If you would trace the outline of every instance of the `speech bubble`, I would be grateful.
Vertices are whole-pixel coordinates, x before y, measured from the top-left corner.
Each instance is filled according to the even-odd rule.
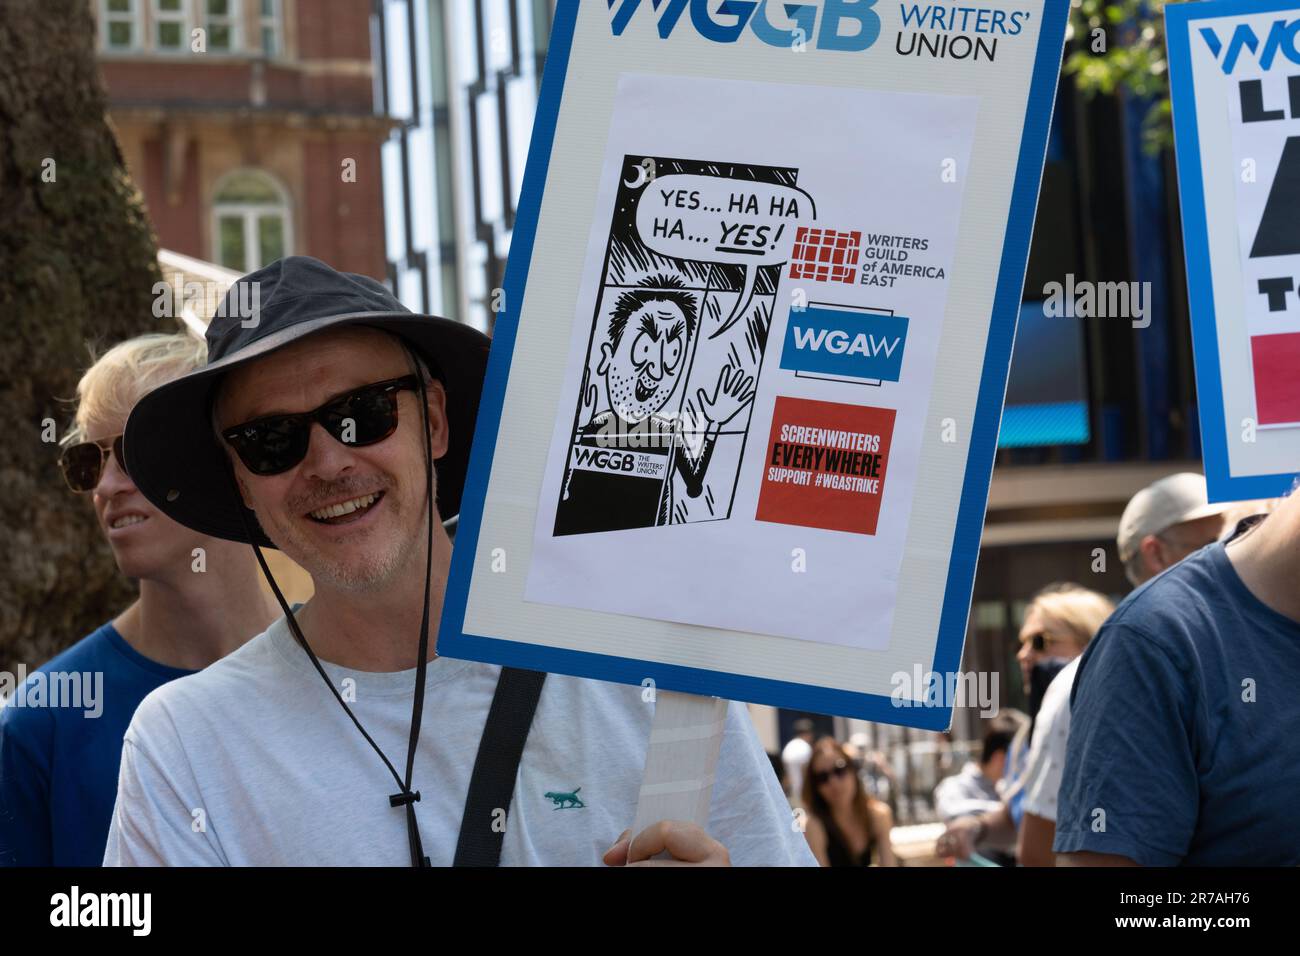
[[[785,263],[789,258],[798,226],[811,224],[816,218],[815,204],[810,195],[798,187],[713,176],[689,174],[667,174],[648,181],[637,205],[636,225],[639,238],[649,248],[663,256],[745,266],[745,278],[736,307],[710,339],[725,333],[747,310],[752,299],[757,267]]]

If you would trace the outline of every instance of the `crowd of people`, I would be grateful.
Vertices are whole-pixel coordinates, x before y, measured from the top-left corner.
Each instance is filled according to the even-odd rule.
[[[1109,596],[1075,583],[1050,583],[1027,603],[1020,626],[1018,660],[1028,713],[1005,707],[986,721],[978,755],[933,789],[933,813],[946,825],[934,848],[940,858],[986,865],[1295,865],[1300,862],[1300,840],[1288,828],[1284,796],[1296,782],[1300,747],[1287,732],[1300,713],[1289,690],[1300,675],[1300,494],[1278,500],[1211,505],[1202,475],[1184,472],[1165,477],[1134,495],[1121,516],[1116,546],[1133,591],[1117,607]],[[872,795],[870,760],[830,737],[813,740],[811,721],[804,719],[776,762],[793,805],[806,811],[808,840],[822,866],[897,865],[889,843],[890,807]]]
[[[0,706],[0,865],[609,864],[896,866],[887,761],[800,724],[779,760],[765,754],[743,704],[729,704],[707,827],[662,820],[637,833],[619,832],[634,814],[652,715],[637,688],[439,658],[430,649],[453,544],[441,520],[457,513],[488,340],[464,325],[410,314],[380,283],[293,256],[239,280],[258,283],[262,307],[256,327],[218,315],[201,344],[183,333],[147,335],[112,347],[83,376],[59,463],[70,490],[88,497],[122,574],[139,585],[136,601],[41,668],[39,674],[103,674],[103,711],[95,721],[64,707]],[[1292,733],[1300,709],[1300,496],[1228,508],[1209,504],[1201,476],[1177,473],[1139,492],[1122,514],[1117,546],[1134,591],[1120,603],[1079,584],[1051,584],[1027,603],[1017,653],[1029,713],[1005,710],[988,721],[978,756],[936,787],[933,805],[946,828],[935,849],[945,857],[1005,864],[1300,864],[1287,801],[1300,782],[1300,745]],[[276,547],[312,575],[311,600],[290,606],[259,549]]]
[[[985,805],[956,803],[957,783],[944,781],[936,800],[947,826],[936,847],[941,854],[965,860],[1014,846],[1014,861],[1027,866],[1074,865],[1298,865],[1300,843],[1286,811],[1286,796],[1300,780],[1300,745],[1290,731],[1300,714],[1292,688],[1300,674],[1300,497],[1227,506],[1208,504],[1204,479],[1184,472],[1156,482],[1133,497],[1121,517],[1117,546],[1133,591],[1114,609],[1104,596],[1072,584],[1048,587],[1031,602],[1019,636],[1031,718],[1008,744],[1006,762],[991,767],[996,798]],[[984,756],[1002,747],[1008,728],[989,723]]]

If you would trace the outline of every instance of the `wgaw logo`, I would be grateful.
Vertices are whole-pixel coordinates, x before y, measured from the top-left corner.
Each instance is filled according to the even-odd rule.
[[[1240,23],[1235,26],[1225,48],[1221,38],[1213,28],[1207,27],[1201,28],[1199,32],[1213,55],[1219,61],[1224,74],[1232,74],[1244,49],[1254,54],[1260,68],[1268,71],[1279,52],[1293,63],[1300,64],[1300,51],[1297,47],[1297,38],[1300,33],[1300,17],[1289,22],[1282,19],[1274,21],[1270,26],[1261,49],[1259,38],[1249,24]]]
[[[806,377],[828,377],[880,383],[886,381],[896,382],[900,380],[909,321],[907,317],[817,306],[811,306],[802,310],[791,311],[780,366]]]
[[[822,0],[820,7],[813,3],[786,3],[781,0],[724,0],[711,13],[708,0],[605,0],[613,12],[611,26],[614,36],[622,36],[637,9],[647,6],[658,13],[657,31],[661,39],[668,39],[689,8],[689,23],[702,37],[719,43],[735,43],[747,28],[761,41],[772,46],[791,48],[811,44],[820,49],[853,52],[868,50],[880,35],[881,22],[873,7],[877,0]]]
[[[148,936],[151,931],[151,893],[81,893],[78,886],[73,885],[69,893],[56,893],[51,898],[50,924],[54,927],[130,927],[134,936]]]
[[[792,329],[797,348],[818,351],[824,348],[827,352],[838,355],[842,354],[870,356],[878,356],[882,354],[889,359],[902,341],[900,337],[888,338],[860,333],[853,336],[842,330],[834,330],[802,328],[797,325]]]

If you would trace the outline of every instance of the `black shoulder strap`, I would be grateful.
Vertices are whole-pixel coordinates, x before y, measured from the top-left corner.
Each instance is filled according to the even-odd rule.
[[[493,867],[498,865],[504,836],[504,818],[498,824],[496,814],[498,808],[508,814],[519,765],[546,674],[503,666],[481,739],[468,791],[454,862],[455,866]]]

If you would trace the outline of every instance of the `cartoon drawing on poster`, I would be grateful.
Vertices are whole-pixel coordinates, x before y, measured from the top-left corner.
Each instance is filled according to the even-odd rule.
[[[882,647],[888,639],[960,219],[964,182],[944,171],[965,168],[975,130],[971,101],[962,97],[637,74],[620,76],[582,271],[558,413],[539,494],[525,598],[533,601],[862,647]],[[815,546],[815,572],[792,575],[789,556]],[[813,134],[848,116],[833,138]]]
[[[780,278],[782,237],[816,212],[812,198],[795,186],[798,170],[634,155],[626,155],[606,247],[606,253],[554,527],[556,536],[724,519],[730,515]]]

